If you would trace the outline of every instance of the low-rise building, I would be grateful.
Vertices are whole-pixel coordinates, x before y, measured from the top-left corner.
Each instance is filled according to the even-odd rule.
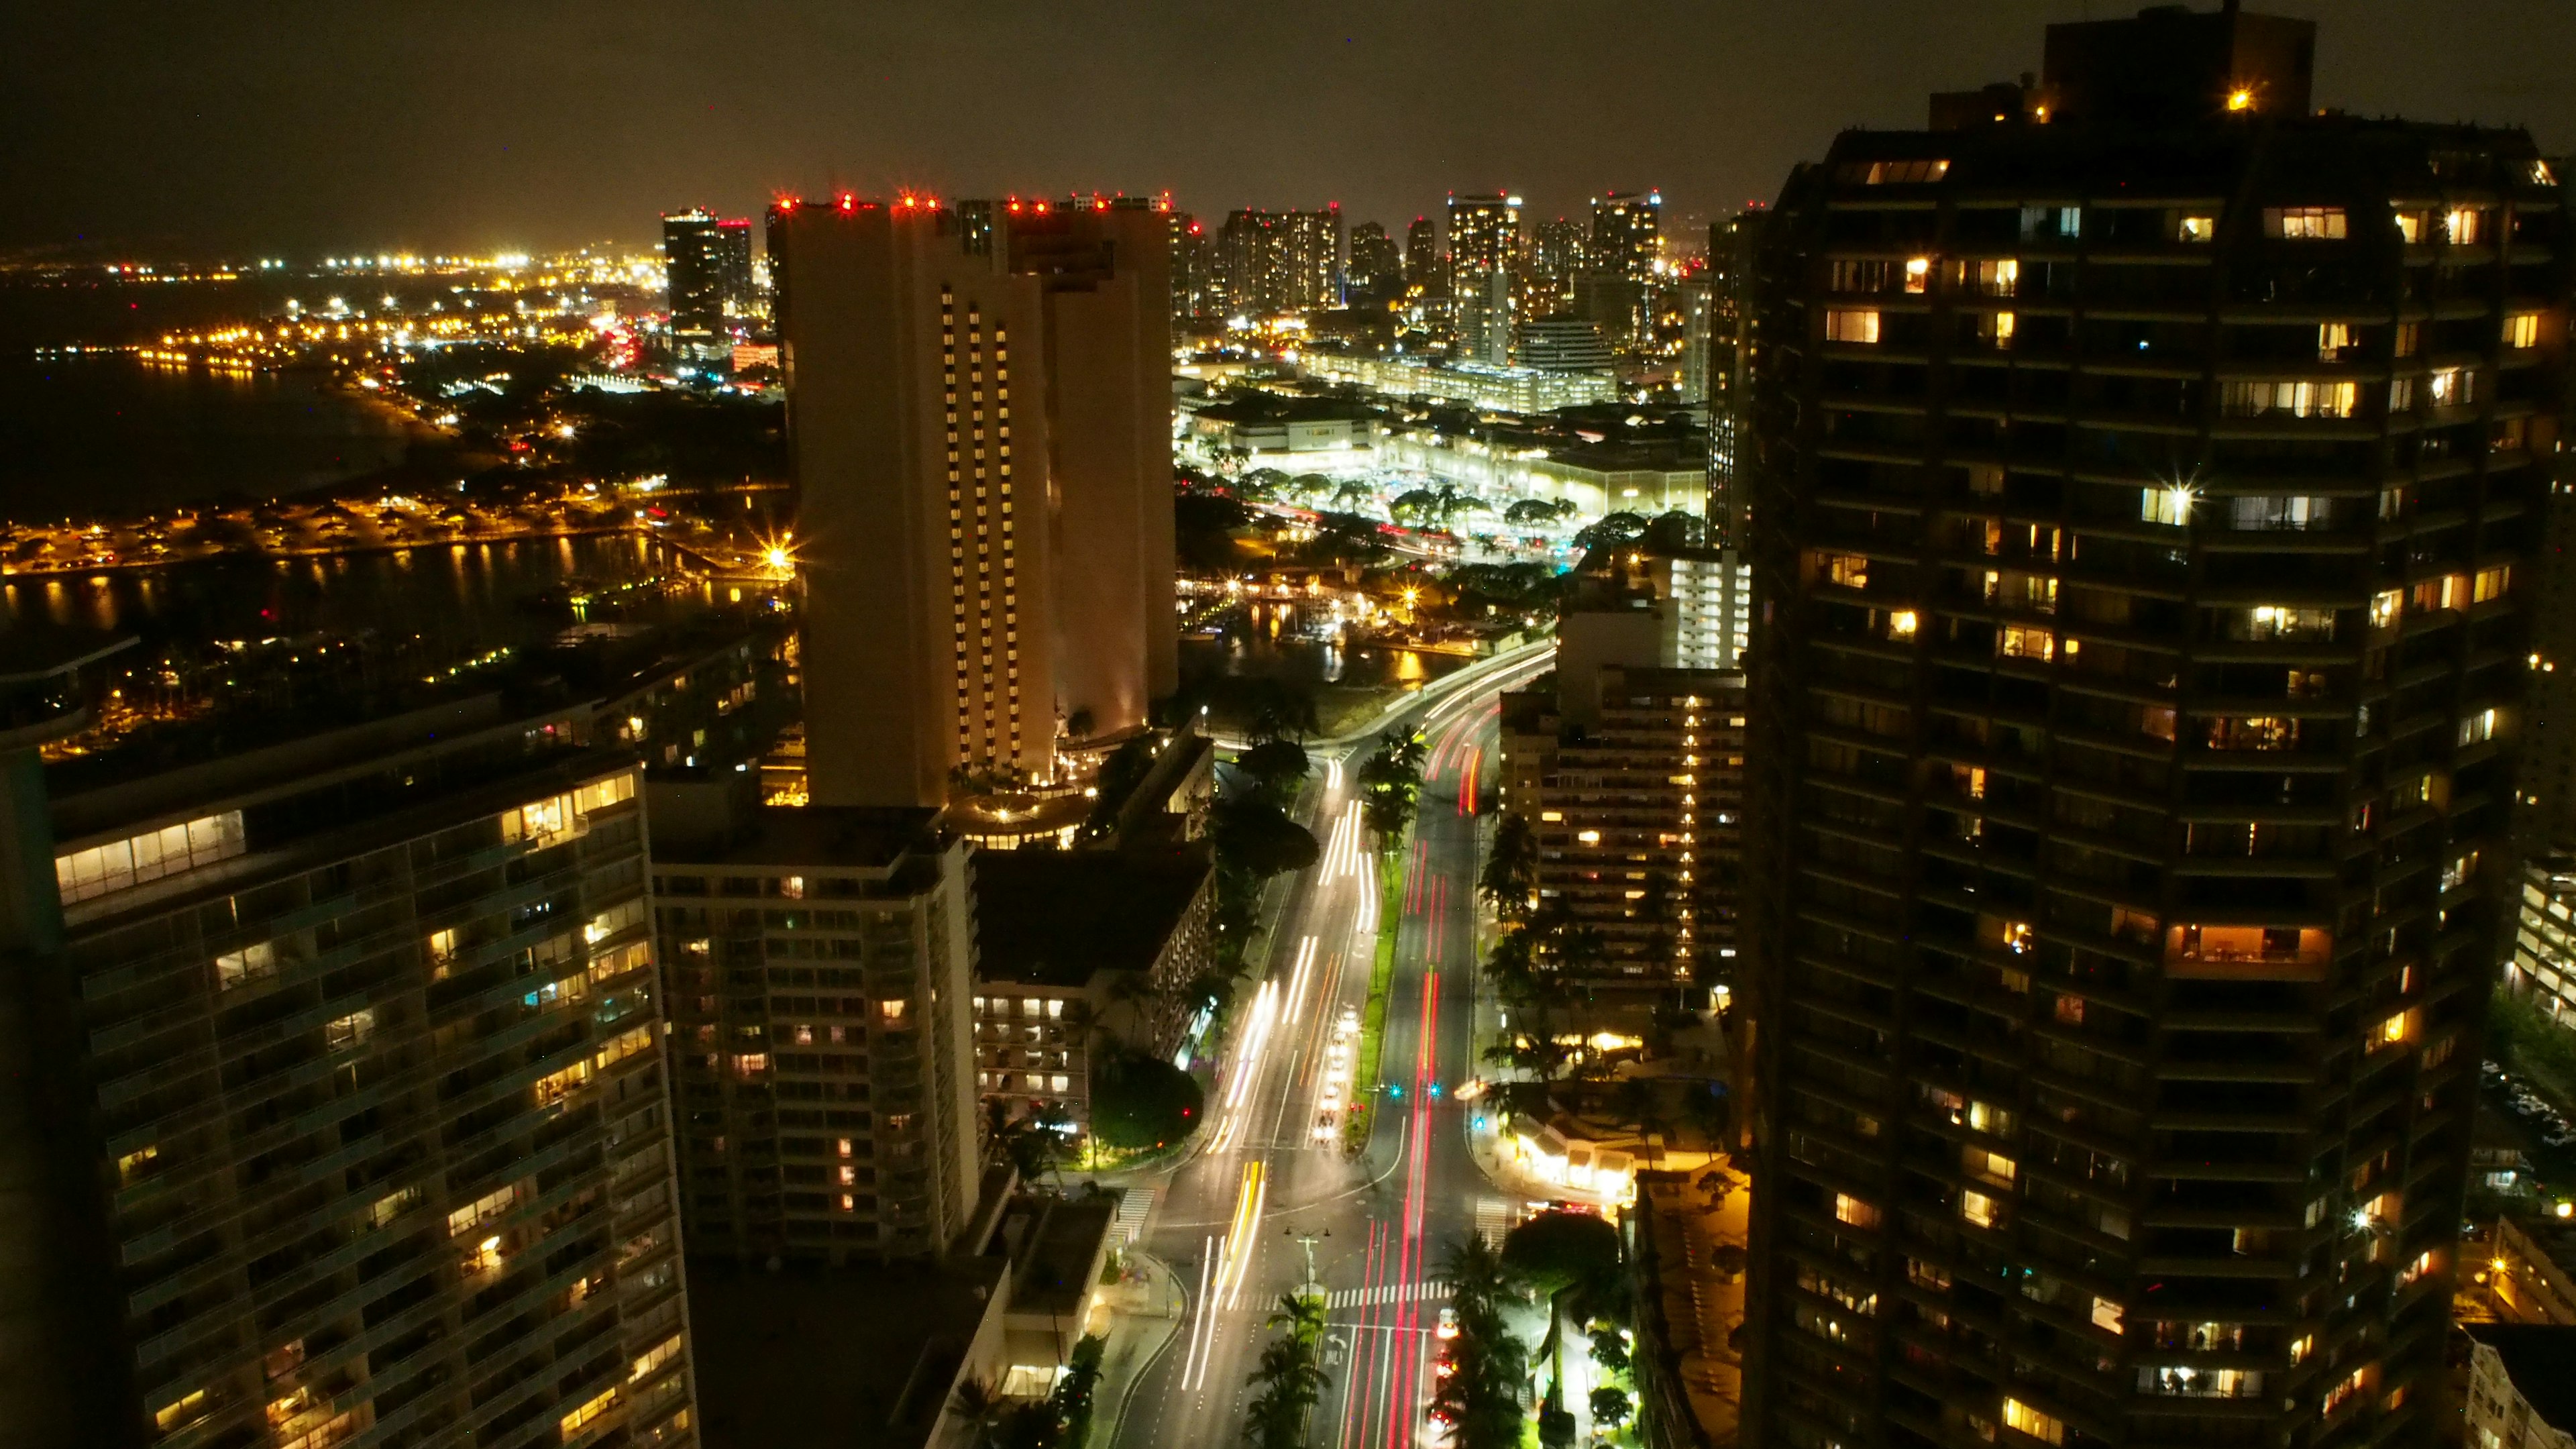
[[[1487,361],[1444,361],[1412,356],[1370,357],[1317,352],[1300,358],[1301,369],[1309,376],[1354,384],[1388,396],[1429,398],[1499,411],[1526,414],[1613,400],[1618,396],[1615,381],[1604,372],[1550,372]]]
[[[2576,1020],[2576,915],[2576,857],[2558,851],[2525,863],[2517,906],[2516,935],[2504,975],[2505,988],[2524,994],[2561,1022]]]
[[[979,949],[974,1000],[976,1089],[1010,1117],[1060,1112],[1075,1133],[1088,1131],[1091,1068],[1100,1052],[1126,1050],[1171,1058],[1192,1024],[1185,987],[1213,964],[1213,873],[1202,850],[1159,853],[1100,851],[1019,851],[978,857],[975,888]]]
[[[2467,1449],[2576,1449],[2576,1378],[2568,1369],[2576,1360],[2576,1326],[2471,1324],[2461,1326],[2455,1357]]]

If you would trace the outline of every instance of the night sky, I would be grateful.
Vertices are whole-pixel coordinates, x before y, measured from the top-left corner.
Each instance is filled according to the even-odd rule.
[[[2045,22],[2133,14],[2134,4],[2049,0],[1714,0],[1662,3],[980,0],[895,5],[764,0],[511,0],[20,4],[0,18],[0,255],[315,256],[341,250],[542,248],[595,240],[650,241],[657,211],[697,202],[745,213],[776,191],[915,186],[948,195],[1166,189],[1189,211],[1339,202],[1352,217],[1398,225],[1453,190],[1518,188],[1540,215],[1574,211],[1595,190],[1661,186],[1672,220],[1773,196],[1787,169],[1847,126],[1920,127],[1926,94],[2037,70]],[[2551,152],[2576,151],[2576,0],[2277,0],[2248,7],[2321,21],[2318,101],[2357,112],[2528,125]]]

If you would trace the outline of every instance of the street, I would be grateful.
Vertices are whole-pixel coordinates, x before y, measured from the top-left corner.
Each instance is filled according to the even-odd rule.
[[[1415,834],[1398,902],[1401,911],[1376,1094],[1365,1080],[1352,1086],[1379,1116],[1367,1153],[1347,1159],[1337,1134],[1317,1136],[1331,1078],[1326,1068],[1336,1020],[1364,1010],[1376,937],[1375,862],[1366,852],[1353,775],[1376,741],[1318,753],[1305,797],[1324,859],[1292,880],[1257,979],[1242,987],[1232,1041],[1221,1058],[1200,1143],[1165,1183],[1142,1244],[1192,1288],[1180,1334],[1137,1384],[1116,1436],[1123,1445],[1233,1445],[1239,1438],[1268,1313],[1306,1278],[1308,1257],[1327,1302],[1326,1365],[1332,1379],[1309,1427],[1308,1443],[1405,1449],[1427,1425],[1432,1330],[1445,1294],[1430,1281],[1450,1243],[1479,1227],[1499,1237],[1515,1208],[1472,1162],[1453,1088],[1469,1075],[1476,935],[1477,789],[1493,777],[1498,694],[1550,667],[1550,650],[1395,716],[1386,730],[1423,729],[1429,749]]]

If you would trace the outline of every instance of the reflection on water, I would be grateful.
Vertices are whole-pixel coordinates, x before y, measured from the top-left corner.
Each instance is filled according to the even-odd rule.
[[[1275,677],[1294,683],[1364,687],[1418,687],[1470,662],[1457,656],[1391,649],[1374,644],[1354,649],[1334,641],[1311,639],[1272,629],[1265,623],[1251,630],[1231,629],[1222,635],[1191,634],[1180,641],[1180,669],[1184,685],[1218,675]]]
[[[571,580],[617,583],[670,571],[655,541],[632,534],[429,546],[390,551],[287,559],[246,556],[190,562],[159,570],[44,578],[14,577],[0,584],[0,630],[78,628],[134,633],[149,645],[373,629],[481,647],[540,637],[564,627],[560,610],[529,607],[534,595],[560,593]]]

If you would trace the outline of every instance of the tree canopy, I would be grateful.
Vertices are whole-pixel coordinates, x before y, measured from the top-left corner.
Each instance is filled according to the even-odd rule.
[[[1090,1082],[1092,1135],[1108,1146],[1130,1150],[1152,1148],[1179,1141],[1198,1126],[1203,1116],[1204,1093],[1196,1079],[1160,1057],[1135,1053],[1095,1066]]]

